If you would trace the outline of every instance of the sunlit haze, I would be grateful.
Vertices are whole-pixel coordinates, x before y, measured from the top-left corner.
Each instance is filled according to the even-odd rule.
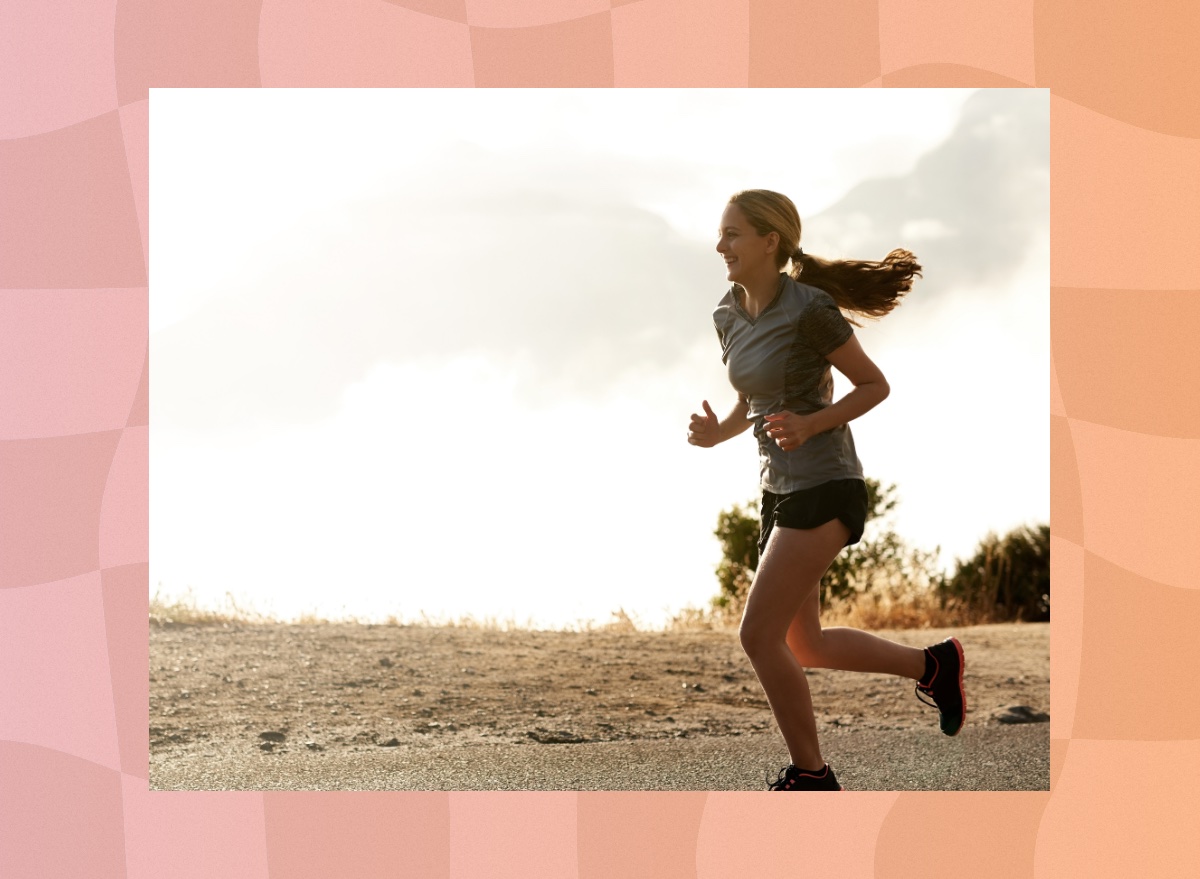
[[[286,618],[306,612],[366,619],[474,616],[549,626],[607,621],[619,607],[647,627],[714,596],[720,548],[712,533],[720,510],[758,496],[758,454],[750,431],[712,450],[686,443],[688,418],[706,398],[720,415],[734,404],[710,314],[729,286],[714,234],[727,198],[738,189],[764,187],[787,193],[801,211],[804,251],[832,258],[880,259],[894,246],[914,250],[925,271],[899,309],[855,332],[893,389],[885,403],[850,424],[866,476],[899,485],[895,530],[951,567],[988,532],[1049,520],[1048,96],[1045,90],[453,90],[151,89],[150,589],[219,607],[228,592],[241,605]],[[850,388],[835,370],[835,399]]]

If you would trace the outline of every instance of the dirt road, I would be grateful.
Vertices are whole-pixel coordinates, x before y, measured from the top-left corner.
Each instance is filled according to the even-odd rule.
[[[233,624],[150,627],[150,770],[153,789],[761,789],[763,772],[788,761],[768,706],[734,632],[544,632],[402,626]],[[969,714],[961,735],[950,739],[938,733],[936,712],[914,698],[912,682],[889,676],[811,669],[808,676],[825,754],[848,789],[1049,789],[1049,625],[1027,624],[880,633],[903,643],[921,646],[955,633],[966,649]]]

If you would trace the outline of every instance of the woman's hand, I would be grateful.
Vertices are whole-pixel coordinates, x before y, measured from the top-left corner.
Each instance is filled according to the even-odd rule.
[[[720,433],[720,422],[706,400],[702,404],[705,414],[701,415],[692,413],[688,436],[688,443],[707,448],[714,446],[722,441]]]
[[[799,447],[818,432],[815,428],[812,415],[802,415],[787,411],[764,416],[767,426],[766,434],[784,451],[790,451]]]

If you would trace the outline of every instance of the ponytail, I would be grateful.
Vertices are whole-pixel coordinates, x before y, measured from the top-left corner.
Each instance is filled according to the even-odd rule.
[[[799,282],[825,290],[842,310],[870,318],[878,318],[888,313],[898,306],[902,297],[911,290],[913,278],[922,274],[922,270],[914,255],[908,250],[894,249],[879,262],[855,260],[828,260],[808,254],[798,248],[792,255],[793,268],[788,274]],[[849,322],[856,326],[862,325],[849,317]]]

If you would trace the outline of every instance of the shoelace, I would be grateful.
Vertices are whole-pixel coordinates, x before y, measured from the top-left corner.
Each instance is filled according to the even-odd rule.
[[[779,770],[776,780],[772,781],[768,772],[766,778],[769,790],[790,790],[794,788],[798,782],[800,777],[799,770],[792,771],[794,767],[788,766]],[[816,776],[807,775],[809,777],[816,778]]]
[[[788,771],[790,767],[785,767],[779,770],[777,778],[772,781],[768,772],[766,779],[769,790],[786,790],[790,789],[795,779],[790,775]]]
[[[922,694],[928,695],[930,698],[934,698],[934,694],[931,680],[929,685],[923,685],[918,681],[915,686],[915,693],[918,699],[928,706],[936,708],[940,711],[940,708],[935,701],[929,701],[923,698]],[[937,658],[930,648],[925,648],[925,654],[933,659],[935,663],[935,668],[940,669],[940,663],[937,662]],[[933,678],[937,676],[936,670]]]
[[[933,698],[933,687],[924,687],[918,683],[915,687],[914,691],[918,699],[925,704],[931,707],[937,708],[940,711],[939,707],[935,701],[930,701],[924,698],[922,694],[925,694]]]

